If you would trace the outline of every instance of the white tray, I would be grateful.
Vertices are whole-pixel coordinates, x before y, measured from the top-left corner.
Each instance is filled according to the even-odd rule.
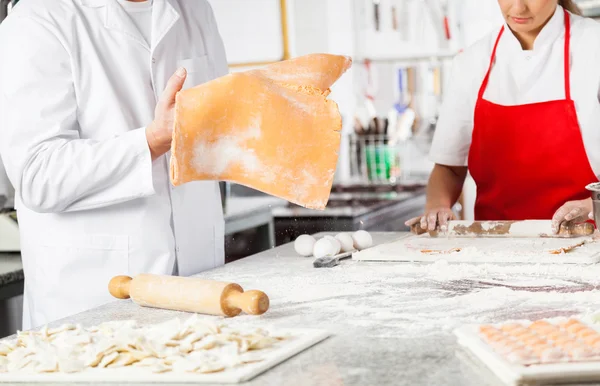
[[[597,241],[577,248],[568,253],[554,254],[546,253],[544,249],[557,249],[578,243],[586,238],[565,239],[553,238],[449,238],[443,237],[433,238],[426,234],[418,236],[414,235],[405,236],[396,240],[353,253],[352,259],[366,261],[426,262],[434,262],[440,260],[445,260],[450,263],[520,263],[553,264],[561,263],[576,264],[594,264],[600,262],[600,242]],[[454,248],[460,248],[461,252],[443,253],[422,253],[421,249],[448,251]]]
[[[14,373],[0,373],[0,383],[67,383],[80,382],[109,383],[216,383],[234,384],[248,381],[293,356],[329,337],[330,333],[323,330],[301,329],[276,329],[279,332],[292,334],[292,338],[278,343],[271,349],[265,349],[264,360],[260,362],[248,364],[232,369],[228,369],[219,373],[206,374],[186,373],[170,371],[166,373],[156,374],[147,369],[140,367],[105,369],[91,369],[77,373],[56,373],[36,374]]]
[[[468,351],[497,376],[503,382],[508,385],[542,385],[552,383],[567,383],[600,381],[600,361],[592,362],[579,362],[533,365],[527,366],[512,364],[505,360],[480,338],[478,332],[479,325],[467,325],[453,331],[457,337],[457,343]],[[593,324],[588,326],[597,329]]]

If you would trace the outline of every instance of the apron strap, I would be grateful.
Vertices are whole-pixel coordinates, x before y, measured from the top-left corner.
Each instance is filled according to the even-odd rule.
[[[567,10],[563,9],[564,13],[565,25],[565,33],[564,56],[564,74],[565,90],[565,94],[566,100],[571,100],[570,77],[570,30],[571,32],[570,23],[570,16]]]
[[[564,55],[564,72],[565,94],[566,100],[571,100],[570,73],[570,30],[571,32],[570,23],[570,16],[567,10],[563,9],[564,15],[565,32]],[[480,87],[478,98],[482,99],[488,84],[491,71],[495,58],[498,45],[505,28],[502,26],[494,45],[490,60],[490,63],[484,79]]]
[[[480,87],[478,98],[481,99],[483,98],[483,95],[487,87],[490,75],[494,60],[495,60],[496,52],[500,39],[504,31],[504,27],[503,25],[498,35],[493,48],[488,69],[484,79]]]

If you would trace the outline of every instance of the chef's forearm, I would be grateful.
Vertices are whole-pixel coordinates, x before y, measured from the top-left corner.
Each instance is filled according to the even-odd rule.
[[[456,202],[460,196],[467,173],[467,167],[456,167],[436,164],[434,167],[430,176],[427,188],[427,195],[426,210],[438,208],[451,208]]]
[[[7,168],[17,188],[17,194],[25,206],[37,212],[48,213],[56,213],[99,208],[154,194],[150,153],[146,143],[145,130],[142,128],[102,141],[79,139],[68,140],[56,139],[38,145],[35,151],[31,153],[24,164],[12,163],[8,157]]]

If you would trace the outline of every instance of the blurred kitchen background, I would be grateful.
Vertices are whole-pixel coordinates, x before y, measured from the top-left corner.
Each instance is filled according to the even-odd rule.
[[[444,94],[453,57],[503,22],[495,0],[208,0],[213,7],[226,48],[231,71],[241,71],[288,58],[318,52],[349,55],[353,58],[353,67],[333,86],[330,98],[338,103],[343,120],[342,141],[335,181],[327,208],[323,211],[308,210],[239,185],[222,182],[223,204],[226,221],[226,260],[230,262],[293,240],[300,234],[324,231],[345,231],[363,229],[374,231],[405,231],[404,221],[421,213],[425,200],[425,185],[432,166],[427,157],[441,104],[444,98],[453,96]],[[0,161],[0,284],[0,337],[13,333],[21,327],[23,276],[20,254],[17,219],[13,210],[14,193]],[[455,209],[459,217],[472,219],[475,194],[475,184],[469,180]],[[581,0],[577,2],[588,17],[600,17],[600,0]],[[18,1],[0,0],[0,22]]]

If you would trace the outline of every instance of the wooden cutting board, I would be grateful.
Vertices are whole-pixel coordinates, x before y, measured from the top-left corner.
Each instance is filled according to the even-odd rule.
[[[561,263],[586,264],[596,263],[600,261],[600,242],[596,241],[591,237],[569,238],[448,238],[433,237],[426,235],[410,235],[404,236],[397,240],[370,248],[353,254],[353,259],[367,261],[432,262],[439,260],[445,260],[449,262],[478,263],[533,263],[538,264]]]

